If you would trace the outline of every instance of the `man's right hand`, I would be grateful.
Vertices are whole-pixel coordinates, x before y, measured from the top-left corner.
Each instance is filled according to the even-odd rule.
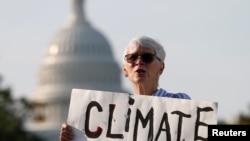
[[[69,141],[73,140],[74,137],[73,132],[71,128],[67,123],[63,123],[61,129],[59,139],[61,141]]]

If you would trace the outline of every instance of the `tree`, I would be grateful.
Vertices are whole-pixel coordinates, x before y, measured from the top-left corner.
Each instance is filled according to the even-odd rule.
[[[250,103],[249,106],[249,113],[240,113],[239,115],[239,119],[238,117],[239,121],[239,124],[244,125],[250,125]]]
[[[33,134],[26,131],[25,132],[24,125],[25,119],[27,118],[30,108],[31,108],[29,103],[28,102],[25,98],[15,99],[12,96],[10,87],[6,87],[2,86],[2,80],[0,75],[0,140],[3,141],[41,141],[43,140],[39,137]]]

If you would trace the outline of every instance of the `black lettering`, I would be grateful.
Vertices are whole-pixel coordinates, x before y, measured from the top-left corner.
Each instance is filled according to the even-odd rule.
[[[98,138],[101,134],[103,129],[102,128],[98,126],[96,130],[97,131],[90,131],[89,127],[90,113],[92,108],[95,107],[97,108],[99,112],[102,112],[103,110],[101,106],[98,102],[94,101],[91,101],[87,107],[86,113],[85,128],[85,132],[87,137],[92,138]]]
[[[129,102],[128,100],[129,105],[133,105],[135,101],[135,100],[129,96]]]
[[[164,113],[161,121],[160,127],[156,136],[156,137],[155,141],[158,141],[159,137],[161,132],[164,131],[166,132],[166,139],[167,141],[171,141],[170,126],[169,127],[168,117],[167,113]],[[163,125],[165,124],[165,129],[163,129]]]
[[[144,119],[142,114],[141,114],[140,110],[137,109],[136,114],[135,125],[133,139],[134,137],[133,141],[137,141],[137,135],[139,119],[141,121],[143,128],[145,128],[148,122],[149,121],[150,121],[149,126],[149,130],[148,137],[147,141],[152,141],[153,139],[153,120],[154,110],[155,109],[151,108],[147,115],[145,119]]]
[[[198,135],[198,132],[199,126],[206,126],[207,128],[208,124],[207,123],[201,122],[200,121],[200,113],[203,112],[207,112],[212,111],[214,110],[210,107],[207,107],[203,108],[197,107],[197,117],[195,125],[195,131],[194,140],[200,140],[207,141],[207,138],[202,137]]]
[[[190,118],[191,116],[191,115],[183,113],[184,112],[178,111],[174,111],[170,113],[179,115],[178,129],[177,134],[177,141],[180,141],[181,133],[182,125],[183,117]]]
[[[131,109],[129,108],[127,112],[127,114],[125,126],[125,132],[128,132],[129,130],[130,117],[131,113]],[[128,103],[129,105],[133,105],[135,101],[134,99],[129,96],[129,100]]]
[[[129,107],[127,114],[127,116],[125,126],[125,132],[128,132],[129,130],[130,117],[131,113],[131,109]]]
[[[113,134],[111,133],[112,125],[113,113],[115,108],[115,104],[110,104],[109,107],[109,116],[108,127],[106,137],[115,138],[123,139],[123,134]]]

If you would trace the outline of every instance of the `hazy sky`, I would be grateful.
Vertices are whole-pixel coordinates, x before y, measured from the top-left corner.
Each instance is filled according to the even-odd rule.
[[[235,116],[241,112],[248,112],[248,107],[250,104],[250,14],[250,0],[125,0],[121,1],[115,0],[86,0],[85,5],[85,12],[90,23],[108,39],[113,49],[114,55],[118,63],[122,64],[122,55],[124,47],[131,38],[138,35],[145,35],[150,36],[156,39],[165,47],[167,53],[166,62],[166,68],[164,73],[160,79],[160,86],[171,92],[184,92],[190,95],[192,99],[218,102],[219,106],[218,111],[219,118],[227,119],[231,117]],[[38,79],[37,74],[49,42],[55,35],[66,23],[69,17],[71,10],[71,0],[27,0],[23,1],[17,0],[0,0],[0,74],[3,75],[5,84],[11,86],[15,96],[29,96],[38,86]],[[125,88],[132,90],[128,80],[123,79],[123,84]]]

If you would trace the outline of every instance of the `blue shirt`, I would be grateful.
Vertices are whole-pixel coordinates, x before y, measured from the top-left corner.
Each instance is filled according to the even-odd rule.
[[[187,94],[183,93],[170,93],[161,88],[159,89],[154,93],[153,92],[152,96],[167,97],[172,98],[187,99],[191,99]]]

